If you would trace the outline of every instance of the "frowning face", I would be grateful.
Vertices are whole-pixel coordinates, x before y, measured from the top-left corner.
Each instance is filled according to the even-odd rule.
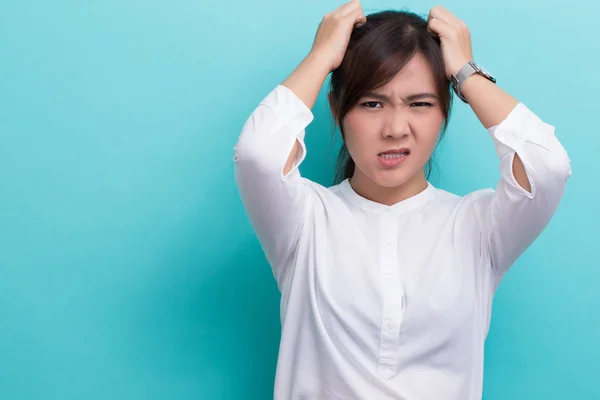
[[[425,184],[424,168],[435,148],[443,121],[443,114],[438,98],[431,68],[420,55],[416,55],[402,68],[390,82],[374,91],[361,97],[345,116],[343,122],[346,146],[356,166],[352,181],[354,186],[378,186],[388,188],[411,185]]]

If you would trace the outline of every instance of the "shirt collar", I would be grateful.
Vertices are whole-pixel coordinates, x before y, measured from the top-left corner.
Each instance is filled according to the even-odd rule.
[[[365,211],[381,214],[396,215],[402,214],[423,205],[429,201],[435,193],[436,189],[430,182],[427,182],[428,186],[424,190],[409,198],[389,206],[384,204],[373,201],[359,195],[352,187],[348,178],[340,183],[341,189],[344,196],[348,201]]]

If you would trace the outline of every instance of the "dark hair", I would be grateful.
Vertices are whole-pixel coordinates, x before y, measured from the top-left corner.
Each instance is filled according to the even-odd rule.
[[[439,39],[436,35],[427,31],[427,21],[422,17],[414,13],[406,11],[389,10],[367,15],[367,23],[354,29],[351,35],[345,55],[341,65],[331,73],[329,101],[335,124],[339,126],[344,142],[338,156],[334,180],[335,185],[354,174],[355,164],[351,157],[345,144],[345,136],[342,123],[344,117],[365,92],[384,86],[416,55],[420,54],[431,67],[442,113],[444,118],[440,138],[442,138],[447,128],[452,102],[450,83],[447,79]],[[429,178],[433,161],[429,159],[425,168],[427,178]]]

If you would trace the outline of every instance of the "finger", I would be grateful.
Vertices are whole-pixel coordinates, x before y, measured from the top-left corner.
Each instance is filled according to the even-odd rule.
[[[428,23],[434,18],[446,23],[450,23],[451,21],[447,14],[443,11],[441,6],[435,6],[430,10],[427,21]]]
[[[354,12],[355,10],[360,8],[360,4],[359,0],[351,0],[351,1],[345,4],[339,8],[336,12],[340,14],[342,16],[346,16]]]
[[[347,18],[352,18],[355,26],[360,26],[364,25],[367,21],[366,17],[363,10],[358,1],[357,0],[358,6],[358,8],[354,9],[348,13]]]
[[[439,4],[438,9],[439,15],[444,17],[445,22],[452,22],[452,21],[456,22],[460,21],[459,18],[454,15],[451,11],[444,7],[440,5]]]
[[[431,33],[437,33],[432,27],[432,22],[434,19],[433,15],[431,13],[428,15],[427,22],[427,31]]]
[[[436,5],[438,6],[433,7],[430,13],[430,18],[436,18],[442,21],[451,26],[455,26],[456,27],[460,26],[463,22],[459,19],[447,9],[440,5]]]
[[[433,18],[429,21],[427,29],[430,32],[436,33],[437,35],[441,37],[443,36],[448,37],[450,32],[452,28],[446,23],[436,18]]]
[[[434,7],[439,13],[448,17],[453,17],[453,14],[445,7],[441,5],[438,5]]]
[[[361,9],[361,11],[356,17],[355,21],[355,25],[356,27],[360,27],[367,23],[367,19],[363,11]]]
[[[346,9],[350,6],[351,6],[354,1],[355,0],[352,0],[348,2],[343,4],[330,12],[327,14],[334,15],[341,15],[342,11]]]

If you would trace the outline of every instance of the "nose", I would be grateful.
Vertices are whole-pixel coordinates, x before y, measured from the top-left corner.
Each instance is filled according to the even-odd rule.
[[[385,126],[382,132],[384,139],[390,138],[393,139],[399,139],[409,134],[410,130],[410,126],[408,118],[407,112],[400,107],[392,110],[387,116],[387,118],[385,122]]]

